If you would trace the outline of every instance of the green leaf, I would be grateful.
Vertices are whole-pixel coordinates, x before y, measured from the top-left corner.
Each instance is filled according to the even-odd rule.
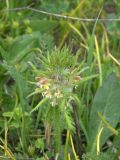
[[[93,101],[93,104],[91,110],[90,117],[88,125],[88,131],[89,143],[87,147],[87,150],[90,151],[95,151],[96,149],[96,143],[97,135],[100,129],[103,125],[103,123],[99,117],[98,115],[98,111],[104,117],[109,124],[111,124],[111,127],[115,128],[119,120],[120,116],[120,85],[115,74],[110,74],[112,75],[109,75],[105,82],[104,82],[102,87],[98,89],[98,90]],[[112,133],[108,128],[105,128],[102,134],[101,139],[101,144],[103,145]]]
[[[120,25],[117,21],[113,23],[107,22],[105,22],[106,28],[109,33],[110,34],[114,36],[117,35],[115,36],[120,36],[120,30],[119,29]],[[112,14],[109,14],[105,17],[108,19],[119,19],[119,15],[118,15],[114,13],[110,13]]]
[[[35,111],[39,109],[40,106],[44,104],[47,100],[47,98],[42,99],[39,103],[38,103],[36,107],[35,107],[31,110],[30,114]]]
[[[27,35],[27,34],[22,36],[18,36],[14,41],[12,45],[11,44],[10,49],[7,59],[7,61],[11,61],[14,62],[14,63],[19,61],[29,54],[31,49],[37,46],[38,42],[38,35],[41,36],[39,32],[37,33],[35,32],[31,35]]]
[[[13,112],[4,112],[3,115],[5,117],[11,117],[13,114]]]
[[[30,27],[35,31],[40,31],[42,33],[49,33],[55,29],[58,23],[56,22],[58,21],[48,20],[31,20],[30,23]]]
[[[40,157],[42,158],[38,158],[35,160],[45,160],[44,157]]]
[[[43,90],[44,89],[37,88],[36,90],[27,96],[27,98],[28,98],[36,94],[40,94]]]
[[[43,150],[44,148],[44,140],[39,138],[40,139],[37,139],[35,143],[35,147]]]
[[[118,135],[118,131],[113,128],[106,120],[98,111],[98,115],[106,127],[110,129],[111,131],[112,132],[114,133],[112,134]]]

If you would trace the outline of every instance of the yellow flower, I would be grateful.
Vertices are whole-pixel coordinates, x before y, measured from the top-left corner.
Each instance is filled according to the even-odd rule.
[[[47,83],[43,85],[44,89],[48,90],[50,85],[50,83]]]

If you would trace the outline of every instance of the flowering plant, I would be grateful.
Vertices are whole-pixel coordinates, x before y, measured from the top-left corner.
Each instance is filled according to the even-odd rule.
[[[40,60],[42,63],[42,71],[40,71],[38,76],[35,78],[36,80],[37,89],[36,90],[42,89],[42,96],[49,99],[52,106],[54,106],[59,105],[59,104],[63,98],[69,101],[71,97],[73,91],[73,87],[76,87],[78,82],[81,80],[81,77],[79,76],[80,70],[81,69],[77,62],[77,56],[72,55],[69,50],[65,47],[64,48],[60,50],[58,49],[53,50],[53,52],[52,53],[47,55],[46,57],[42,55]]]

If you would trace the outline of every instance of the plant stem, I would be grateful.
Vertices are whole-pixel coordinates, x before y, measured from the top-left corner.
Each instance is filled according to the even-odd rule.
[[[80,125],[77,112],[77,107],[75,103],[73,101],[72,103],[73,111],[73,115],[75,123],[76,132],[77,146],[77,153],[80,157],[82,154],[83,150],[82,145],[82,141],[80,131]]]
[[[55,127],[54,125],[55,129],[55,143],[56,153],[60,153],[61,147],[61,137],[60,124],[60,117],[59,108],[55,107],[57,108],[54,108],[54,123]]]
[[[22,145],[24,155],[25,154],[27,149],[26,145],[27,147],[26,139],[25,134],[26,136],[25,131],[26,133],[25,124],[25,104],[24,97],[22,89],[21,79],[20,75],[16,69],[16,83],[18,88],[18,92],[20,100],[20,102],[22,109],[22,122],[21,133]]]

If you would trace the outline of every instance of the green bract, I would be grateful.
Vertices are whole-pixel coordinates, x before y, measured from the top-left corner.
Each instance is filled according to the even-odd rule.
[[[48,53],[47,56],[43,56],[42,54],[40,61],[42,62],[42,69],[39,73],[38,77],[36,77],[37,85],[39,87],[43,89],[42,95],[45,97],[49,98],[52,105],[53,106],[58,105],[61,100],[62,99],[64,98],[68,100],[71,98],[71,95],[73,91],[73,87],[75,87],[76,86],[78,81],[81,79],[79,75],[80,66],[77,64],[77,56],[72,55],[69,50],[68,48],[64,47],[64,48],[60,50],[55,48],[52,52],[53,53]]]

